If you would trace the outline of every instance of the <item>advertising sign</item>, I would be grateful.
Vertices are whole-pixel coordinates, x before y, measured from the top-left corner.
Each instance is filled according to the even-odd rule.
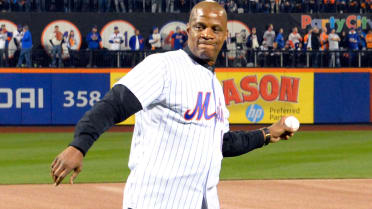
[[[285,115],[293,115],[299,119],[301,123],[314,123],[313,114],[314,104],[313,99],[314,85],[314,77],[313,73],[306,73],[256,72],[220,72],[216,74],[222,85],[224,91],[226,104],[230,112],[229,122],[233,124],[254,123],[271,123],[275,122]]]

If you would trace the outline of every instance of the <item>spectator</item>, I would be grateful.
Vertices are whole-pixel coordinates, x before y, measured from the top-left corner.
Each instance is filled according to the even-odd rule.
[[[307,33],[304,37],[304,48],[307,50],[311,51],[312,47],[311,40],[312,29],[310,28]]]
[[[341,40],[339,36],[335,33],[335,29],[332,29],[330,34],[328,36],[329,48],[329,52],[330,50],[331,54],[329,62],[329,67],[341,67],[340,62],[339,47],[339,43]]]
[[[8,67],[9,63],[9,46],[11,39],[12,41],[13,33],[8,31],[5,24],[2,24],[1,27],[1,31],[5,34],[6,38],[5,45],[4,54],[5,62],[5,66]]]
[[[21,40],[21,44],[22,48],[20,54],[17,65],[17,67],[21,67],[21,64],[22,66],[24,59],[26,62],[26,67],[31,67],[31,58],[32,42],[32,38],[28,25],[24,25],[23,28],[23,35]]]
[[[338,12],[342,14],[343,13],[346,11],[347,11],[347,7],[346,0],[337,0],[336,4],[337,10]]]
[[[276,47],[276,49],[281,50],[284,48],[285,44],[285,42],[283,32],[284,32],[283,28],[280,28],[278,33],[275,39]]]
[[[43,12],[48,11],[47,4],[47,0],[35,0],[36,8],[37,11],[39,12]]]
[[[67,43],[68,52],[70,57],[70,67],[75,67],[78,63],[77,64],[78,54],[78,43],[73,30],[71,30],[68,36]]]
[[[247,31],[244,29],[242,29],[241,32],[236,35],[236,58],[234,61],[234,66],[238,67],[245,66],[247,65],[246,54],[247,50],[247,46],[248,36]]]
[[[319,0],[309,0],[309,9],[310,11],[308,12],[313,13],[317,13],[318,11],[318,1],[321,1]]]
[[[238,6],[237,12],[240,14],[244,13],[248,13],[249,11],[249,0],[237,0],[237,8]]]
[[[349,43],[348,42],[348,34],[344,31],[342,31],[340,37],[341,41],[339,43],[340,50],[343,52],[340,55],[341,66],[348,66],[349,55],[346,51],[348,48]]]
[[[100,35],[98,32],[98,28],[95,24],[95,26],[93,26],[92,31],[87,35],[86,40],[88,45],[89,57],[89,62],[87,66],[88,67],[97,67],[97,59],[100,47],[100,43],[102,40]]]
[[[123,12],[121,13],[125,13],[127,12],[126,7],[124,1],[125,0],[107,0],[107,9],[108,11],[111,7],[112,2],[114,2],[114,7],[116,12],[118,13]]]
[[[259,0],[249,0],[249,10],[253,13],[259,12]]]
[[[368,66],[371,67],[372,65],[372,58],[371,60],[372,54],[372,30],[371,28],[366,36],[366,45],[368,50],[367,55],[369,57],[368,62]]]
[[[165,0],[166,6],[166,12],[169,13],[174,13],[174,1],[176,0]]]
[[[348,7],[348,12],[353,13],[359,13],[359,5],[358,0],[349,0],[349,6],[348,4],[349,9]]]
[[[184,33],[182,33],[180,28],[178,25],[176,28],[176,34],[175,32],[172,36],[172,38],[174,42],[174,50],[182,49],[183,48],[185,43],[186,43],[187,38],[185,34],[184,36]]]
[[[161,35],[159,33],[158,27],[154,27],[153,29],[153,33],[151,34],[149,38],[149,42],[151,45],[151,50],[157,50],[161,49],[162,45],[161,47]]]
[[[151,9],[152,13],[157,13],[155,12],[161,13],[162,11],[162,4],[163,6],[162,2],[164,1],[160,0],[151,0]],[[185,3],[185,1],[182,2]]]
[[[349,32],[348,36],[349,60],[349,67],[354,66],[356,66],[356,51],[360,50],[359,49],[359,45],[360,41],[359,37],[354,28],[352,28]]]
[[[63,35],[59,30],[59,26],[55,24],[54,31],[50,36],[49,42],[51,45],[52,62],[51,67],[55,68],[56,66],[57,68],[57,58],[58,60],[58,67],[62,67],[62,47]]]
[[[312,62],[312,67],[319,67],[319,62],[320,56],[319,52],[320,48],[320,33],[318,28],[316,27],[314,28],[313,28],[311,36],[311,44],[313,53],[312,54],[313,57],[312,58],[313,64]]]
[[[328,43],[328,38],[327,29],[328,28],[324,27],[323,26],[322,31],[320,35],[321,50],[323,51],[327,51],[329,46]]]
[[[266,41],[267,48],[270,50],[274,49],[273,48],[273,44],[275,37],[275,31],[272,29],[274,28],[272,24],[269,24],[267,27],[267,29],[264,34],[263,36],[263,40]]]
[[[286,2],[285,0],[282,6],[282,12],[287,13],[293,12],[292,11],[292,6],[290,1],[286,0]]]
[[[20,54],[21,48],[21,40],[23,35],[22,31],[23,31],[22,25],[18,25],[17,28],[18,29],[13,32],[13,40],[16,47],[16,51],[14,52],[13,57],[14,62],[12,66],[15,66]]]
[[[363,29],[359,28],[357,29],[357,33],[359,37],[360,42],[359,43],[360,47],[359,45],[359,49],[364,50],[366,49],[366,33],[361,30]]]
[[[227,10],[225,10],[229,13],[237,13],[237,5],[234,0],[228,0],[227,5]]]
[[[296,28],[295,26],[292,30],[292,33],[290,33],[288,39],[290,42],[292,48],[295,49],[297,45],[298,48],[298,44],[302,41],[302,37],[301,36],[298,32],[297,26]]]
[[[9,5],[8,0],[0,0],[0,12],[6,12],[10,10],[10,3]]]
[[[2,30],[0,32],[0,67],[4,67],[5,65],[5,60],[3,60],[3,57],[5,53],[6,48],[5,47],[7,39],[7,35],[6,31]]]
[[[260,42],[258,34],[257,36],[257,31],[255,27],[252,27],[251,32],[251,33],[248,37],[247,44],[247,48],[251,50],[248,51],[248,62],[253,64],[255,55],[257,49],[260,47]]]
[[[135,35],[132,36],[129,41],[129,45],[132,51],[134,51],[137,53],[133,53],[132,62],[131,61],[131,66],[133,66],[138,63],[141,59],[142,58],[142,54],[139,51],[145,50],[144,49],[145,42],[144,39],[142,35],[140,35],[140,31],[137,29],[136,28]]]
[[[112,54],[111,65],[113,67],[120,67],[119,51],[121,50],[121,45],[124,41],[124,37],[123,34],[120,33],[118,26],[116,26],[115,25],[113,34],[111,35],[109,40],[110,46],[111,56]]]

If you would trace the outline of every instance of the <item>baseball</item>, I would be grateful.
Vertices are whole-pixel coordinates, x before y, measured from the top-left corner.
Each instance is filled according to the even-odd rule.
[[[295,131],[297,131],[298,130],[300,125],[299,121],[296,117],[292,116],[290,116],[286,118],[284,123],[285,123],[286,126],[291,128]]]

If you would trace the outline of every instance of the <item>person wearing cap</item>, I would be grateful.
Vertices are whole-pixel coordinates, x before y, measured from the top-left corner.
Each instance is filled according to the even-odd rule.
[[[87,34],[86,41],[88,45],[89,57],[89,62],[87,66],[88,67],[97,67],[97,60],[96,60],[100,47],[100,43],[102,40],[100,35],[98,32],[98,27],[95,25],[94,25],[91,32]]]
[[[162,45],[161,44],[161,36],[159,32],[158,27],[154,26],[153,28],[153,32],[150,36],[149,38],[149,42],[151,45],[151,50],[160,50]]]
[[[51,48],[52,62],[51,67],[57,67],[56,65],[57,63],[57,58],[58,60],[58,67],[63,67],[62,66],[62,47],[63,35],[61,31],[59,30],[59,26],[57,25],[55,25],[54,30],[54,32],[50,34],[50,37],[49,42],[51,46]]]
[[[145,43],[144,39],[142,35],[140,35],[140,32],[137,28],[135,31],[135,35],[132,36],[129,41],[129,45],[132,51],[133,58],[132,56],[131,66],[133,66],[138,63],[142,60],[142,53],[137,51],[141,51],[144,50],[144,43]]]
[[[31,58],[32,42],[32,38],[28,25],[24,25],[26,26],[23,26],[23,36],[21,40],[21,46],[22,46],[20,54],[17,65],[17,67],[21,67],[21,64],[22,66],[24,59],[26,62],[26,67],[31,67]]]
[[[124,37],[123,34],[120,33],[118,26],[116,26],[115,25],[113,34],[111,35],[109,41],[110,45],[110,49],[113,59],[111,59],[111,66],[114,67],[120,67],[119,58],[118,60],[119,54],[118,52],[121,50],[121,45],[124,41]]]
[[[180,27],[178,25],[176,28],[176,33],[173,34],[172,37],[174,45],[174,47],[173,45],[174,50],[183,49],[184,45],[185,44],[187,39],[186,34],[185,36],[183,32],[182,34]]]
[[[5,54],[5,66],[8,66],[9,62],[8,64],[9,58],[9,45],[11,40],[13,36],[13,34],[7,30],[6,25],[4,24],[1,25],[1,30],[5,37],[4,56]]]
[[[14,65],[15,66],[20,54],[21,46],[21,40],[23,35],[22,30],[23,30],[22,25],[18,25],[16,30],[13,31],[13,40],[14,44],[16,47],[15,51],[13,53],[13,57],[12,62]]]

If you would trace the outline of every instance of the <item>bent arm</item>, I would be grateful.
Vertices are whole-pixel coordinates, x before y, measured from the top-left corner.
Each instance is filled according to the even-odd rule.
[[[78,123],[75,128],[74,141],[69,145],[78,149],[85,155],[89,149],[102,133],[111,127],[115,124],[121,122],[142,109],[141,103],[139,101],[136,97],[126,86],[118,84],[111,89],[105,96],[102,100],[96,103],[91,110],[87,111]]]

